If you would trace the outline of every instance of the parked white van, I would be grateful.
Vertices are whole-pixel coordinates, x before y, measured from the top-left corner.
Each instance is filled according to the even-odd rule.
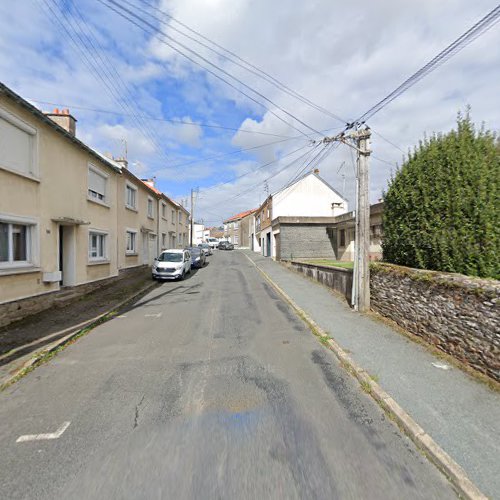
[[[205,241],[213,249],[218,247],[218,243],[219,243],[218,239],[213,237],[207,237]]]
[[[191,272],[191,256],[189,250],[175,249],[166,249],[154,261],[152,268],[152,279],[184,279],[186,275]]]

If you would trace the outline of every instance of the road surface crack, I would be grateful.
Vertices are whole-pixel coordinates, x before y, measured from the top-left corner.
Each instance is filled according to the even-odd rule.
[[[138,425],[139,413],[139,408],[143,402],[145,398],[145,395],[143,395],[140,401],[135,407],[135,415],[133,428],[135,429]]]

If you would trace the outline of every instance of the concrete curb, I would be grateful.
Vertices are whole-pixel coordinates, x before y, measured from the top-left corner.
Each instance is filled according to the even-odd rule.
[[[7,378],[0,382],[0,392],[15,383],[22,372],[34,365],[46,355],[54,351],[75,337],[86,328],[97,326],[100,321],[114,311],[122,307],[127,303],[133,300],[137,297],[151,290],[156,287],[157,283],[151,283],[117,304],[112,308],[90,319],[80,323],[51,334],[43,338],[50,338],[71,331],[69,334],[46,346],[41,350],[32,355],[30,359],[17,368],[14,373]],[[25,346],[21,346],[20,348],[31,345],[29,343]]]
[[[356,378],[362,387],[382,408],[388,415],[426,455],[449,480],[457,490],[460,495],[469,500],[487,500],[487,498],[467,476],[465,472],[413,419],[405,410],[370,377],[368,373],[359,366],[340,346],[335,340],[329,338],[328,346],[338,359],[343,367]],[[310,327],[323,337],[329,336],[304,310],[297,305],[291,297],[273,281],[271,277],[264,271],[249,257],[245,255],[248,259],[273,287]]]

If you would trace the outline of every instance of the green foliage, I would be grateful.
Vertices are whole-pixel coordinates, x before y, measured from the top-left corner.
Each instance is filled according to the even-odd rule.
[[[500,213],[499,192],[500,170],[500,142],[496,134],[482,128],[478,132],[471,121],[468,110],[465,116],[458,114],[457,129],[445,134],[436,134],[424,139],[390,180],[388,190],[384,193],[383,248],[384,260],[397,264],[417,268],[459,273],[484,277],[500,278]]]

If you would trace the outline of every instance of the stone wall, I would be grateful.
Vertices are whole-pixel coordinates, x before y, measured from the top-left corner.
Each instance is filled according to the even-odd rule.
[[[410,332],[421,337],[429,343],[459,360],[500,382],[500,281],[487,280],[460,275],[417,270],[384,264],[372,264],[371,269],[371,305],[372,309],[389,318]]]
[[[381,263],[372,263],[370,284],[371,296],[371,309],[392,320],[409,332],[416,335],[462,362],[500,382],[500,282],[470,277],[457,274],[443,273],[413,269]],[[352,283],[352,270],[314,265],[291,261],[285,265],[343,294],[350,303]]]
[[[60,290],[18,300],[0,304],[0,328],[5,326],[11,323],[50,308],[64,305],[76,299],[97,289],[112,283],[118,280],[135,275],[143,275],[148,266],[139,266],[121,270],[118,276],[104,279],[72,287],[66,287]]]
[[[349,303],[351,302],[352,286],[352,270],[337,267],[313,265],[295,261],[283,262],[288,267],[302,274],[319,282],[343,295]]]

